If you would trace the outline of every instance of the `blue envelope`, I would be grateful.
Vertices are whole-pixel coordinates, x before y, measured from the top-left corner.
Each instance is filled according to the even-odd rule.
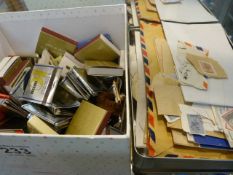
[[[194,139],[194,141],[202,147],[211,148],[218,148],[227,149],[231,149],[229,144],[227,140],[225,139],[209,136],[203,136],[197,135],[193,135]]]

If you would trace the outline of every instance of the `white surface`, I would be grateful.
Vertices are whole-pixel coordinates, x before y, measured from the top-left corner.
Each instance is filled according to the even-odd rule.
[[[122,4],[124,3],[124,0],[24,0],[25,3],[29,11],[30,10],[35,10],[48,9],[65,8],[75,7],[90,6],[105,5]]]
[[[92,175],[103,175],[107,174],[116,175],[120,174],[125,175],[130,174],[130,146],[129,103],[129,99],[126,98],[127,126],[127,132],[125,135],[99,136],[59,136],[31,135],[27,134],[23,135],[5,134],[0,134],[0,164],[1,174],[8,175],[75,175],[79,174]],[[98,34],[108,32],[111,36],[113,40],[120,49],[127,50],[127,36],[126,5],[116,5],[114,6],[76,8],[61,10],[53,10],[13,13],[0,14],[0,27],[2,34],[4,34],[12,47],[17,53],[34,52],[37,41],[42,25],[77,40],[89,38]],[[128,73],[126,70],[126,82],[128,82]],[[126,88],[126,96],[130,93]],[[124,66],[128,67],[127,60]],[[125,55],[128,55],[126,50]]]
[[[181,0],[181,3],[169,4],[164,4],[159,0],[155,0],[156,6],[159,13],[160,17],[161,20],[188,23],[210,22],[216,22],[217,20],[214,16],[207,11],[200,3],[198,0]]]
[[[9,44],[7,40],[4,35],[3,35],[1,31],[0,32],[0,42],[1,40],[0,45],[0,59],[1,59],[7,55],[8,54],[14,55],[14,52],[12,48]]]
[[[182,41],[186,41],[195,45],[200,46],[209,50],[209,56],[213,58],[218,61],[220,65],[224,68],[227,74],[228,79],[220,79],[222,80],[214,79],[208,79],[209,86],[207,91],[198,90],[192,87],[185,86],[181,86],[185,101],[187,102],[191,102],[207,104],[227,106],[233,106],[232,89],[233,91],[233,51],[228,41],[223,28],[220,24],[195,24],[191,25],[170,23],[168,22],[163,22],[163,28],[173,56],[174,61],[176,62],[177,48],[177,44],[178,40]]]

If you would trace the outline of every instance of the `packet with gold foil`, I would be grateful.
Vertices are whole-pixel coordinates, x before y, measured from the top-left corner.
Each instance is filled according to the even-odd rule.
[[[46,65],[42,65],[38,64],[33,67],[28,84],[27,83],[26,89],[23,95],[23,100],[47,106],[51,106],[55,92],[56,88],[58,84],[62,69],[61,67]]]

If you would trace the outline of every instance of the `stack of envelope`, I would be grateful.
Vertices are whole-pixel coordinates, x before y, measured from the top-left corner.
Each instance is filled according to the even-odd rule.
[[[152,86],[154,91],[157,111],[157,118],[166,121],[166,126],[171,134],[172,135],[173,147],[157,155],[158,156],[165,156],[168,154],[174,154],[180,156],[189,156],[199,157],[198,154],[194,154],[195,150],[207,152],[206,158],[228,158],[233,150],[233,136],[232,124],[233,118],[233,109],[226,105],[216,106],[211,103],[204,104],[186,100],[184,90],[185,88],[196,89],[196,91],[204,93],[204,92],[208,93],[213,87],[212,81],[223,82],[231,78],[221,61],[210,56],[212,52],[206,48],[199,46],[189,42],[177,40],[175,42],[171,39],[169,44],[170,34],[166,35],[166,27],[165,30],[165,34],[168,40],[168,44],[165,39],[155,39],[155,49],[160,70],[160,72],[153,76]],[[183,149],[187,149],[192,152],[181,153]],[[228,151],[229,156],[226,156],[226,151]],[[211,153],[216,156],[211,157]],[[161,135],[158,132],[156,136]],[[216,98],[218,98],[218,94],[216,94]]]

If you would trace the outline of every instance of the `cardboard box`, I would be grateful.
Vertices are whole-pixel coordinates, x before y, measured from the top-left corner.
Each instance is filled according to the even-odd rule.
[[[107,5],[122,4],[126,2],[123,0],[64,0],[42,0],[24,0],[24,2],[28,10],[34,10],[49,9],[66,8],[76,7],[91,6]]]
[[[0,134],[0,158],[1,174],[16,175],[39,175],[43,174],[50,175],[71,175],[84,174],[88,175],[99,174],[103,175],[106,174],[123,174],[125,175],[130,174],[130,144],[129,99],[128,78],[127,45],[127,26],[126,5],[113,5],[111,6],[105,6],[62,9],[22,12],[6,13],[0,14],[0,54],[1,58],[13,52],[20,54],[32,53],[35,49],[40,30],[44,26],[77,40],[78,41],[83,39],[92,37],[100,33],[106,32],[111,35],[115,45],[122,50],[125,50],[125,72],[127,116],[127,131],[125,135],[76,136],[62,135],[57,136],[47,135],[43,135],[25,134],[21,135],[9,134]],[[13,50],[10,49],[10,45]]]

